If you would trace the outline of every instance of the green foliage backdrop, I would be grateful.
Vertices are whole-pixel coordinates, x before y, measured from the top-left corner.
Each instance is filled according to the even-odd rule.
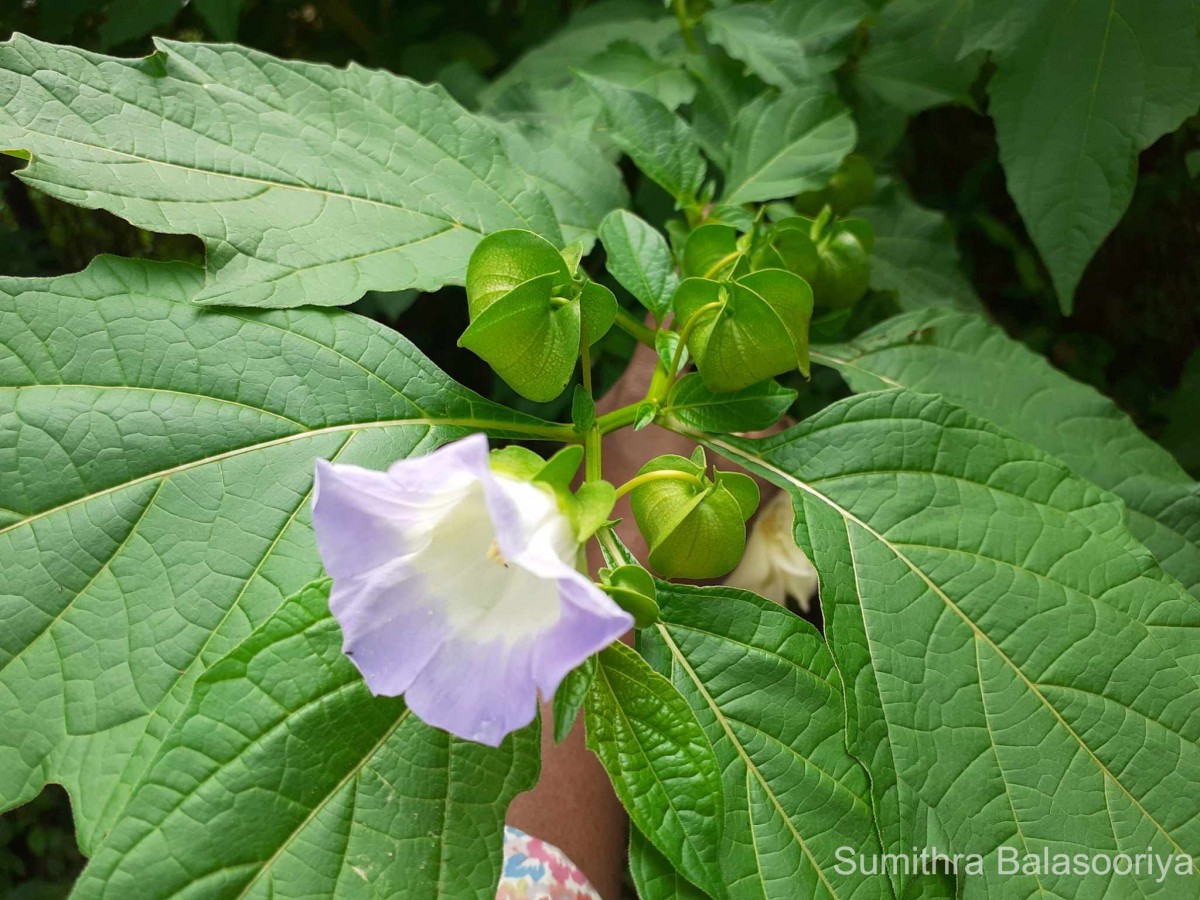
[[[580,715],[631,819],[630,882],[641,898],[1121,896],[1102,875],[961,879],[845,875],[833,866],[837,846],[904,853],[918,846],[1199,854],[1200,738],[1200,305],[1200,13],[1194,0],[954,3],[949,0],[673,0],[417,0],[37,0],[0,12],[0,509],[0,807],[35,801],[0,818],[0,893],[26,900],[68,893],[88,897],[485,896],[497,879],[504,807],[537,780],[540,722],[487,749],[426,726],[398,699],[374,699],[341,652],[309,520],[314,456],[378,468],[482,429],[500,441],[585,443],[591,466],[603,432],[653,421],[786,490],[796,509],[796,536],[823,578],[817,625],[743,590],[656,582],[657,618],[573,674],[562,711]],[[655,348],[660,374],[642,403],[597,417],[592,401],[625,371],[638,340]],[[483,236],[512,228],[543,237],[503,237],[491,262],[467,264]],[[1194,884],[1170,890],[1137,880],[1142,896],[1196,897]],[[555,369],[529,389],[530,346]],[[738,435],[774,426],[788,410],[800,423],[758,439]],[[522,343],[551,301],[556,323]]]

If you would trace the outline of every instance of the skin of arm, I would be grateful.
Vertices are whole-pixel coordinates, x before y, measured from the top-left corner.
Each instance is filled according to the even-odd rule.
[[[507,816],[507,823],[556,846],[580,868],[604,900],[619,900],[625,862],[628,824],[624,812],[598,759],[586,748],[582,714],[565,742],[556,746],[552,734],[553,713],[550,704],[542,704],[542,772],[536,788],[515,798]],[[665,454],[690,455],[695,445],[687,439],[654,425],[637,432],[628,428],[604,443],[602,476],[617,486],[635,476],[640,467],[651,458]],[[598,415],[643,399],[657,363],[654,351],[639,345],[625,374],[597,404]],[[639,560],[645,560],[648,549],[633,519],[629,495],[619,499],[611,517],[622,521],[615,528],[621,540]],[[588,547],[588,566],[593,573],[605,564],[597,543],[591,542]],[[632,645],[632,632],[622,639]],[[760,480],[760,489],[773,490]]]

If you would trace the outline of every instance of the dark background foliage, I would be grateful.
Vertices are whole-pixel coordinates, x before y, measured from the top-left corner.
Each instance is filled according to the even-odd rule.
[[[1009,333],[1050,358],[1061,369],[1114,398],[1146,432],[1166,446],[1193,475],[1200,476],[1200,151],[1200,120],[1194,119],[1141,154],[1137,187],[1130,208],[1087,268],[1070,318],[1061,316],[1048,277],[1005,189],[993,127],[980,89],[975,110],[963,106],[935,108],[912,118],[893,156],[916,201],[947,214],[967,274],[992,315]],[[485,81],[553,32],[584,3],[574,0],[245,0],[196,0],[182,8],[178,0],[0,0],[0,39],[14,32],[123,56],[149,52],[149,32],[184,40],[226,39],[235,15],[238,42],[284,57],[382,67],[424,81],[440,80],[465,103]],[[30,191],[9,174],[19,163],[0,156],[0,275],[46,275],[79,270],[97,253],[201,260],[198,239],[149,234],[103,212],[79,209]],[[63,896],[82,861],[75,850],[66,796],[53,788],[33,803],[0,818],[0,897],[25,900]],[[518,402],[476,357],[455,348],[467,316],[459,291],[452,289],[414,299],[408,292],[368,295],[355,308],[401,329],[456,379],[507,402]],[[615,332],[604,347],[602,382],[618,376],[633,344]],[[836,377],[826,371],[810,390],[817,395],[840,393]],[[644,191],[634,191],[645,208],[654,205]]]

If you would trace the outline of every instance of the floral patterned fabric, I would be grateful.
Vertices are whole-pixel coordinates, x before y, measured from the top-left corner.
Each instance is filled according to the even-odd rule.
[[[581,871],[557,848],[518,829],[506,826],[502,875],[497,894],[497,900],[601,900]]]

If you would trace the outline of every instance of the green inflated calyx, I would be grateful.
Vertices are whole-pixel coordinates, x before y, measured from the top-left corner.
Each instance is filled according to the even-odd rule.
[[[690,459],[675,455],[665,455],[652,460],[642,467],[634,481],[642,480],[631,492],[631,503],[635,520],[649,547],[649,563],[654,570],[666,577],[705,579],[720,577],[731,571],[741,559],[745,546],[747,521],[759,504],[759,490],[752,479],[741,473],[714,471],[711,479],[706,473],[706,465],[702,451]]]
[[[733,392],[789,371],[798,370],[807,375],[809,371],[808,331],[813,307],[812,291],[803,279],[783,269],[763,269],[726,282],[700,278],[687,278],[681,283],[674,298],[676,326],[686,338],[687,347],[707,388],[717,392]]]
[[[659,620],[660,611],[657,601],[657,592],[653,577],[644,569],[637,565],[624,565],[614,568],[603,568],[597,572],[601,589],[606,593],[623,609],[634,617],[635,628],[649,627]]]
[[[874,239],[873,231],[868,223],[860,219],[835,219],[827,206],[816,219],[799,216],[789,217],[775,223],[770,236],[770,243],[787,269],[803,278],[811,285],[815,304],[818,308],[843,309],[852,306],[864,295],[869,285],[871,252]]]
[[[835,213],[842,215],[857,207],[868,204],[874,199],[876,180],[874,169],[866,158],[857,154],[850,154],[844,159],[826,187],[820,190],[801,193],[794,200],[795,209],[804,215],[818,216],[823,207],[830,206]]]
[[[534,401],[549,401],[563,392],[574,370],[583,335],[591,345],[611,328],[616,312],[616,299],[608,289],[589,280],[578,266],[579,256],[577,248],[560,251],[542,237],[525,230],[504,230],[489,235],[479,242],[469,261],[466,278],[470,323],[458,343],[479,355],[519,394]]]

